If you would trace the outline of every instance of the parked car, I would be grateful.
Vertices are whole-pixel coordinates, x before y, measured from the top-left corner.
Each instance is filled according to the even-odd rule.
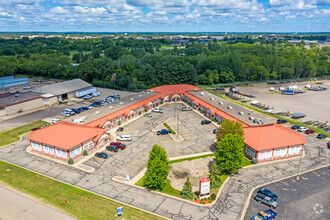
[[[144,116],[147,117],[152,117],[152,114],[150,113],[145,113]]]
[[[265,196],[267,195],[261,193],[257,193],[257,194],[254,198],[256,201],[261,202],[264,204],[274,208],[277,208],[278,207],[278,203],[268,196]]]
[[[300,128],[301,127],[297,125],[293,125],[291,128],[292,130],[296,130]]]
[[[62,112],[61,115],[67,117],[71,116],[71,114],[67,112]]]
[[[327,144],[328,149],[330,149],[330,140]]]
[[[202,120],[201,122],[201,126],[202,125],[210,124],[212,122],[209,120]]]
[[[84,107],[80,107],[85,110],[89,110],[90,109],[86,106],[82,106]]]
[[[315,131],[310,129],[308,129],[304,132],[307,134],[311,134],[315,133]]]
[[[35,86],[28,85],[26,86],[24,86],[23,89],[25,90],[33,88]]]
[[[108,158],[108,155],[105,153],[103,152],[99,152],[101,153],[95,153],[95,156],[99,158],[106,159]]]
[[[318,140],[319,139],[323,139],[327,138],[327,135],[321,133],[317,135]]]
[[[110,145],[105,148],[109,151],[118,152],[118,147],[113,145]]]
[[[76,113],[71,109],[64,109],[63,113],[67,113],[68,114],[73,115]]]
[[[73,111],[77,114],[79,114],[81,111],[78,109],[72,109],[72,111]]]
[[[213,130],[214,135],[215,134],[219,131],[218,130],[217,128]]]
[[[119,141],[132,141],[132,139],[131,135],[120,135],[122,136],[118,136],[117,139]]]
[[[297,130],[300,132],[304,132],[308,130],[309,129],[305,127],[301,127]]]
[[[111,142],[110,145],[112,145],[117,146],[115,147],[122,149],[120,150],[124,150],[126,147],[126,145],[121,143],[122,142]]]
[[[85,109],[81,107],[77,109],[82,112],[86,110]]]
[[[118,127],[117,131],[123,131],[125,129],[122,127]]]
[[[49,126],[51,124],[46,124],[41,127],[42,128]]]
[[[257,124],[261,124],[260,125],[264,124],[264,121],[261,119],[257,119]]]
[[[52,119],[51,123],[53,123],[53,124],[61,121],[62,120],[58,119],[54,118],[56,119]]]
[[[170,134],[171,132],[171,130],[163,129],[159,131],[157,131],[157,135],[161,135]]]
[[[288,121],[284,119],[278,119],[276,123],[281,124],[286,123]]]
[[[269,209],[268,210],[262,211],[259,213],[253,216],[250,220],[270,220],[276,217],[277,216],[277,212],[276,214],[273,210]]]
[[[91,103],[90,106],[94,107],[98,107],[98,105],[94,103]]]
[[[39,127],[34,127],[36,128],[32,128],[31,131],[39,130],[41,128]]]
[[[159,108],[153,108],[152,111],[158,113],[163,113],[163,110]]]
[[[182,108],[182,111],[189,111],[193,110],[193,108],[189,106],[186,106]]]
[[[278,198],[278,196],[271,191],[267,189],[263,188],[260,188],[258,191],[258,193],[261,193],[271,198],[276,201]]]

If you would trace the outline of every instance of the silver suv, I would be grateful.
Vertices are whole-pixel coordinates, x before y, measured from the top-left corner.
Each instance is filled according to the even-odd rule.
[[[273,200],[273,199],[261,193],[257,193],[257,194],[254,198],[256,201],[261,202],[264,204],[274,208],[277,208],[278,206],[278,202]]]

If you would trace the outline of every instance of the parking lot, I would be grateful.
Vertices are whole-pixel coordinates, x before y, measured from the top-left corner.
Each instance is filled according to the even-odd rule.
[[[132,136],[132,142],[123,141],[127,146],[125,150],[120,150],[116,153],[104,150],[110,157],[107,159],[102,159],[94,157],[84,163],[84,164],[95,168],[97,172],[110,172],[112,176],[124,176],[129,175],[132,177],[139,173],[146,165],[149,155],[150,150],[155,143],[165,148],[169,158],[206,152],[215,151],[215,147],[213,144],[216,136],[211,132],[217,127],[213,124],[201,125],[201,121],[205,118],[193,111],[186,111],[182,112],[181,109],[185,105],[181,103],[175,104],[166,104],[161,108],[164,109],[164,113],[156,113],[152,112],[152,117],[142,117],[124,126],[123,125],[124,131],[120,132],[116,131],[117,135],[128,134]],[[185,140],[176,142],[169,134],[165,135],[157,135],[156,132],[155,127],[160,125],[168,119],[173,117],[175,113],[179,118],[179,135]],[[171,128],[177,131],[177,126]]]
[[[329,181],[330,183],[329,167],[323,168],[300,175],[300,179],[298,180],[294,177],[264,186],[262,187],[270,190],[274,193],[278,195],[278,200],[279,208],[273,209],[277,214],[277,219],[304,219],[309,220],[316,219],[321,220],[329,219],[330,214],[329,209],[330,188],[328,187]],[[257,188],[253,193],[249,206],[244,219],[248,220],[257,213],[269,209],[269,207],[254,200],[253,198],[258,190]]]
[[[323,122],[327,121],[330,122],[330,102],[326,101],[330,98],[330,80],[325,80],[321,82],[324,84],[316,84],[316,82],[293,83],[287,84],[273,85],[259,84],[252,87],[237,87],[238,90],[245,93],[251,94],[257,96],[252,100],[256,100],[263,104],[268,105],[274,107],[276,111],[289,111],[292,113],[297,112],[301,112],[307,115],[304,119],[300,119],[301,121],[316,120]],[[329,89],[328,90],[322,91],[308,91],[308,89],[305,93],[294,95],[283,95],[279,93],[270,93],[269,90],[270,87],[274,87],[277,92],[280,86],[286,87],[290,85],[297,85],[299,89],[303,89],[306,84],[309,84],[313,86],[323,86]]]

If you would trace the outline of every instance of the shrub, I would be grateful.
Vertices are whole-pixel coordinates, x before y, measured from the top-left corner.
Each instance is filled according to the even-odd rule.
[[[200,204],[206,204],[206,202],[205,201],[201,201]]]
[[[158,106],[158,103],[156,103],[156,106]]]
[[[140,110],[139,113],[140,116],[142,114]]]
[[[198,195],[194,194],[194,200],[198,200]]]
[[[188,176],[186,181],[181,192],[180,193],[181,197],[185,199],[193,199],[195,194],[192,191],[192,187],[189,176]]]
[[[83,152],[83,156],[87,156],[88,154],[87,150],[84,150]]]
[[[144,110],[146,113],[148,110],[146,106]]]
[[[70,157],[68,160],[68,164],[72,165],[73,163],[74,165],[74,162],[72,158]]]
[[[121,121],[119,119],[118,124],[119,127],[121,125]]]
[[[216,194],[214,193],[211,194],[211,199],[214,200],[216,199]]]
[[[252,164],[257,164],[258,163],[258,159],[257,158],[253,158],[251,161]]]

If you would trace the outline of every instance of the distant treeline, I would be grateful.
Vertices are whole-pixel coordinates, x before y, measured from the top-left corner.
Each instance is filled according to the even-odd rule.
[[[96,85],[110,88],[132,90],[143,89],[166,84],[177,84],[182,83],[207,85],[205,84],[231,83],[237,81],[244,81],[293,79],[329,75],[329,47],[318,48],[312,44],[311,49],[304,48],[304,41],[297,45],[284,41],[269,41],[246,38],[236,42],[220,41],[222,42],[210,41],[204,44],[190,39],[182,41],[183,49],[179,41],[179,46],[171,46],[171,41],[167,39],[141,40],[130,38],[126,39],[122,37],[115,39],[110,38],[78,40],[55,37],[57,38],[42,38],[30,39],[26,38],[9,40],[0,39],[0,77],[17,74],[21,75],[40,76],[49,78],[66,79],[80,78]]]

